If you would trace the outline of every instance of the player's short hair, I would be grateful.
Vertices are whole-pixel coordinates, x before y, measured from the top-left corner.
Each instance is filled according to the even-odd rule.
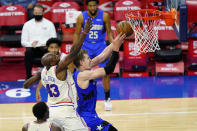
[[[35,7],[42,8],[42,9],[44,13],[44,7],[40,4],[35,4],[33,8],[33,11]]]
[[[62,42],[58,39],[56,38],[51,38],[47,40],[46,45],[48,47],[51,45],[49,44],[55,43],[60,47]]]
[[[81,49],[75,58],[73,62],[76,67],[78,68],[80,65],[80,61],[84,59],[84,54],[88,54],[88,51]]]
[[[37,103],[34,105],[32,110],[34,115],[37,119],[41,119],[44,118],[45,114],[48,110],[48,106],[44,103],[46,102],[40,102],[38,103]]]
[[[94,1],[98,4],[99,4],[99,0],[86,0],[86,4],[87,6],[89,2]]]

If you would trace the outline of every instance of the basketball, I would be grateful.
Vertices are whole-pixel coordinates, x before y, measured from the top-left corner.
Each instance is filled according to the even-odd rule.
[[[116,27],[116,30],[118,34],[121,32],[126,34],[127,37],[132,35],[133,34],[133,30],[129,22],[130,21],[122,21],[118,23]]]

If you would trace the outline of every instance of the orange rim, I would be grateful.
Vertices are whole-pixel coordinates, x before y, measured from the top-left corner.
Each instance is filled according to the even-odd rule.
[[[157,20],[162,19],[166,21],[166,25],[173,25],[175,20],[175,12],[174,10],[170,11],[160,11],[153,9],[140,9],[138,10],[131,10],[126,13],[126,17],[128,17],[132,19],[142,19],[146,21]],[[149,16],[145,16],[145,13],[151,14]],[[137,15],[140,13],[142,15],[144,16],[134,16]]]

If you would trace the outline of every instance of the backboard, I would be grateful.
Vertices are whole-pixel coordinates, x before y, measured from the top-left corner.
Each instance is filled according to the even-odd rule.
[[[197,12],[197,0],[165,0],[164,2],[166,10],[169,11],[173,9],[177,10],[176,11],[175,19],[175,23],[173,27],[180,42],[185,42],[187,41],[189,37],[191,37],[189,33],[190,33],[191,27],[192,29],[193,24],[197,23],[197,17],[195,13]]]

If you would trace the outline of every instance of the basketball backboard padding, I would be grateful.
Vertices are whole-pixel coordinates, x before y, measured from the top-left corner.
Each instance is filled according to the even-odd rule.
[[[178,33],[179,41],[182,42],[186,42],[187,40],[187,34],[188,30],[187,27],[188,23],[187,18],[187,8],[186,4],[182,4],[180,5],[179,16],[179,25],[177,26],[176,24],[176,28],[178,28]],[[176,33],[176,30],[175,31]]]

